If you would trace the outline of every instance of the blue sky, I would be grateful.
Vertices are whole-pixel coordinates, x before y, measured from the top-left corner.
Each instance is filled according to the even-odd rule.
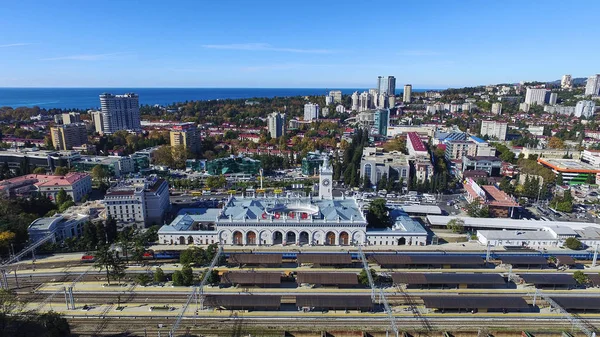
[[[319,87],[335,88],[374,87],[378,75],[395,75],[398,85],[411,82],[415,88],[438,88],[530,80],[555,80],[566,74],[582,77],[600,72],[600,26],[596,15],[600,12],[600,1],[587,0],[475,1],[311,1],[248,1],[244,0],[136,1],[38,1],[21,0],[0,2],[0,86],[7,87]]]

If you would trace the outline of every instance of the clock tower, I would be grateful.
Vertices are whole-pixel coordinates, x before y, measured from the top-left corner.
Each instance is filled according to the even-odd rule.
[[[320,197],[324,199],[333,199],[332,189],[333,181],[332,182],[333,173],[333,169],[329,162],[328,156],[326,154],[323,164],[320,168],[319,194]]]

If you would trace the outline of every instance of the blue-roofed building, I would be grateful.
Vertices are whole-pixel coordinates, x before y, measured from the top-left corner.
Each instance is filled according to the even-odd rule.
[[[474,136],[470,136],[470,139],[477,143],[486,143],[486,141],[478,137]]]

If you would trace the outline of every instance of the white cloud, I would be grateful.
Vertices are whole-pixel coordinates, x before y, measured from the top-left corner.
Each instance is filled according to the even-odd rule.
[[[13,44],[8,44],[0,45],[0,48],[6,48],[11,47],[24,46],[31,45],[31,43],[11,43]]]
[[[119,52],[119,53],[94,54],[87,54],[73,55],[47,58],[41,59],[45,61],[66,60],[92,61],[104,60],[112,58],[115,56],[130,54],[128,53]]]
[[[212,49],[234,50],[255,51],[271,51],[278,52],[301,53],[327,54],[335,52],[333,50],[325,49],[313,49],[293,48],[289,48],[275,47],[269,44],[265,43],[244,43],[240,44],[220,44],[202,45],[203,48]]]

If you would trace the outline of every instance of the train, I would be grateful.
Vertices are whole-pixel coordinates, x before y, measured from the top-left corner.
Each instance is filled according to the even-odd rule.
[[[143,260],[162,260],[179,259],[180,253],[179,251],[160,251],[146,250],[143,254]],[[87,253],[82,255],[81,262],[88,263],[92,263],[96,260],[94,254]],[[123,258],[123,256],[120,257]]]

